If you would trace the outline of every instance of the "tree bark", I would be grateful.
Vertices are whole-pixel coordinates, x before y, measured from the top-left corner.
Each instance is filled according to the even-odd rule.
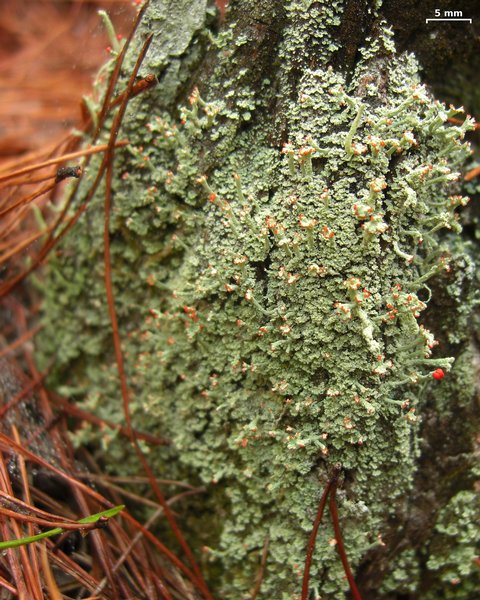
[[[117,154],[111,234],[115,295],[132,394],[134,426],[172,438],[171,450],[151,451],[150,460],[161,477],[197,477],[210,486],[209,500],[194,506],[186,519],[194,541],[209,547],[211,560],[206,569],[217,598],[249,598],[266,539],[270,548],[259,598],[299,599],[307,543],[320,497],[334,467],[342,472],[337,498],[347,555],[364,598],[395,599],[470,598],[479,585],[477,524],[480,514],[472,457],[479,418],[476,384],[479,356],[470,321],[474,304],[476,248],[469,228],[462,235],[456,208],[466,204],[458,180],[470,150],[462,140],[471,124],[451,125],[446,118],[460,115],[438,102],[422,84],[417,60],[397,44],[386,17],[395,25],[401,11],[395,3],[343,2],[234,0],[221,27],[204,0],[150,3],[135,49],[151,30],[157,34],[143,70],[160,75],[156,90],[133,101],[123,129],[132,146]],[[45,357],[57,353],[56,385],[109,419],[122,419],[102,277],[102,196],[98,196],[49,268],[40,351]],[[348,590],[328,518],[321,525],[311,573],[311,597],[340,598]],[[112,468],[133,472],[138,468],[121,444],[112,440],[106,449]]]

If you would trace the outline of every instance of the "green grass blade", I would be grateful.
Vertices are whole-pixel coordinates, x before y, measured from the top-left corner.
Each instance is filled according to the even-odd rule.
[[[29,544],[43,539],[57,535],[66,531],[62,528],[58,527],[39,534],[27,537],[0,542],[0,550],[3,550]],[[110,518],[115,516],[125,508],[125,505],[119,505],[98,513],[87,516],[75,522],[79,524],[89,524],[97,522],[101,518]]]

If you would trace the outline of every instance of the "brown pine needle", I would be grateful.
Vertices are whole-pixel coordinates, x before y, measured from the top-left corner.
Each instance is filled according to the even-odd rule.
[[[42,543],[40,547],[40,553],[43,573],[47,589],[48,589],[49,597],[52,600],[62,600],[63,597],[58,587],[52,572],[50,566],[47,553],[46,544]]]
[[[53,224],[45,229],[38,232],[34,233],[25,240],[24,240],[12,248],[7,252],[0,256],[0,265],[8,261],[11,257],[20,252],[26,248],[35,241],[42,237],[52,229]]]
[[[10,171],[3,174],[0,173],[0,182],[6,181],[15,177],[21,176],[31,172],[37,170],[81,157],[87,156],[101,152],[105,152],[108,148],[108,144],[102,144],[100,145],[91,147],[74,152],[69,153],[32,165],[27,166],[21,169],[14,171]],[[115,143],[116,148],[128,145],[129,141],[127,140],[120,140]]]
[[[479,175],[480,175],[480,166],[477,166],[466,174],[464,178],[464,181],[470,181]]]

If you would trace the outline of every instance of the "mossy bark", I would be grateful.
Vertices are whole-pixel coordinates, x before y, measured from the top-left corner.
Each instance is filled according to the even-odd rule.
[[[249,598],[266,538],[270,548],[260,597],[284,599],[298,598],[307,541],[321,493],[335,464],[343,468],[338,499],[347,552],[365,598],[467,598],[480,583],[475,558],[479,543],[471,524],[480,514],[472,464],[473,441],[479,418],[475,389],[477,354],[470,326],[475,288],[475,246],[461,231],[457,209],[468,202],[460,193],[459,178],[470,149],[462,140],[471,123],[451,126],[446,119],[458,113],[440,104],[422,85],[415,56],[398,50],[381,7],[367,2],[340,2],[236,0],[221,29],[204,1],[182,2],[152,2],[138,37],[137,50],[148,31],[157,33],[143,70],[158,72],[161,84],[152,92],[133,101],[123,128],[132,145],[117,155],[111,234],[115,296],[125,350],[135,427],[171,437],[171,448],[150,453],[152,464],[165,477],[197,477],[210,486],[210,500],[192,510],[189,526],[197,540],[210,547],[206,568],[217,598]],[[108,419],[122,420],[103,281],[102,242],[102,194],[49,265],[39,351],[47,358],[57,353],[56,385]],[[320,528],[310,588],[329,598],[340,598],[347,587],[327,521]],[[137,469],[119,440],[101,440],[114,469]],[[86,428],[77,440],[96,438]]]

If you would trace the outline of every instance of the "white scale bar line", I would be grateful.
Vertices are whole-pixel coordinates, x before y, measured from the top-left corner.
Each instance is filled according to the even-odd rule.
[[[429,18],[427,19],[426,20],[426,24],[427,23],[435,21],[441,21],[456,22],[454,21],[461,22],[467,22],[472,23],[472,19],[470,18]]]

